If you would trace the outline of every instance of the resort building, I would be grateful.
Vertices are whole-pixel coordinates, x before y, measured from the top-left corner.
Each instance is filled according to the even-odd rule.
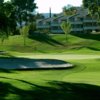
[[[100,31],[100,24],[99,24],[97,19],[95,19],[92,15],[92,17],[90,16],[87,9],[84,9],[80,7],[78,7],[76,13],[73,15],[68,16],[70,15],[64,15],[63,13],[58,15],[57,17],[51,17],[43,19],[37,20],[36,25],[37,29],[41,30],[45,30],[45,29],[49,30],[53,33],[63,33],[63,30],[61,28],[61,23],[64,21],[68,21],[71,25],[72,26],[71,31],[73,33],[86,33],[94,31]]]

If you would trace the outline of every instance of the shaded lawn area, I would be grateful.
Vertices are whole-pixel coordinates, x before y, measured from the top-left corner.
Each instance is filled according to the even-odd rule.
[[[43,70],[41,71],[37,70],[31,71],[33,70],[23,71],[4,70],[1,70],[0,73],[0,100],[40,100],[100,100],[100,83],[99,79],[100,73],[100,61],[99,57],[98,59],[93,59],[69,60],[77,66],[72,69],[60,70]],[[96,85],[93,85],[94,84]]]
[[[100,41],[100,33],[96,34],[88,33],[83,34],[76,33],[72,34],[72,35],[82,38],[94,40]]]
[[[9,83],[4,82],[0,82],[0,100],[15,100],[13,99],[18,100],[100,100],[100,87],[95,85],[79,83],[73,83],[58,81],[50,81],[48,84],[51,86],[45,86],[37,85],[33,83],[30,83],[26,81],[20,80],[16,80],[21,82],[23,82],[21,83],[27,84],[31,86],[31,88],[27,90],[21,89]]]
[[[37,41],[51,45],[55,46],[59,45],[63,46],[65,45],[60,42],[54,39],[47,34],[45,33],[34,32],[36,33],[32,32],[29,34],[29,38]]]

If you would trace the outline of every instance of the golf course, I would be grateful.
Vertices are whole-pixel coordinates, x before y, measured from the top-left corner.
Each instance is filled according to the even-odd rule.
[[[24,69],[9,69],[1,67],[0,70],[0,100],[53,100],[100,100],[100,47],[100,42],[97,37],[97,40],[92,38],[91,39],[87,39],[84,37],[75,36],[71,35],[67,36],[69,37],[67,41],[66,40],[64,34],[61,35],[52,35],[49,41],[45,40],[40,41],[40,39],[38,36],[37,40],[32,39],[28,38],[26,44],[26,46],[23,46],[23,40],[21,36],[12,36],[7,40],[0,46],[0,50],[3,51],[0,55],[0,66],[7,65],[9,65],[9,67],[14,68],[14,62],[16,66],[20,65],[25,67],[22,68]],[[32,67],[33,65],[38,63],[35,61],[43,61],[43,66],[47,64],[47,60],[50,68],[51,65],[51,68],[47,69],[42,68],[40,69],[33,69],[35,68],[27,69],[25,66],[32,66],[29,64],[33,64]],[[58,65],[55,61],[59,62],[59,64],[66,63],[72,64],[73,66],[74,67],[63,68],[54,68],[54,64]],[[13,59],[17,59],[17,61],[13,61]],[[7,62],[6,59],[11,59],[11,61],[7,60]],[[16,41],[14,41],[15,39],[16,37]],[[63,65],[59,66],[63,67]],[[23,62],[20,61],[23,60]]]
[[[0,0],[0,100],[100,100],[100,0],[56,0],[58,1],[50,0]]]

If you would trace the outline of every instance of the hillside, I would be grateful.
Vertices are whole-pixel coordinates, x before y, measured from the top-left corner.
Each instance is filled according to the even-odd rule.
[[[77,35],[79,36],[68,35],[68,39],[66,42],[65,36],[64,34],[60,35],[51,35],[50,37],[43,35],[38,35],[37,37],[36,33],[31,39],[27,37],[26,46],[23,45],[23,38],[20,36],[13,36],[9,37],[9,40],[6,40],[3,45],[0,46],[0,51],[4,50],[9,51],[11,52],[8,52],[8,56],[19,59],[19,65],[24,66],[25,68],[25,64],[20,63],[20,59],[24,59],[25,62],[28,58],[28,64],[30,60],[41,60],[45,59],[45,60],[49,59],[54,59],[66,62],[69,62],[76,66],[72,67],[74,68],[65,69],[61,69],[57,70],[58,69],[40,70],[14,70],[0,69],[0,100],[30,100],[82,100],[99,100],[100,94],[100,55],[99,51],[100,52],[99,48],[100,48],[99,36],[95,38],[98,35],[92,36],[94,37],[84,35],[82,36]],[[3,59],[9,58],[7,57],[3,58],[4,54],[3,57],[0,58]],[[43,53],[41,54],[33,54],[35,53]],[[9,62],[8,60],[9,65],[13,65]],[[12,60],[13,62],[14,64],[14,60]],[[15,66],[10,66],[12,67],[16,66],[14,65]],[[9,55],[12,54],[14,55]],[[2,62],[1,65],[2,67]]]
[[[23,45],[23,37],[22,37],[18,35],[14,36],[10,36],[9,39],[5,40],[3,44],[1,44],[0,49],[0,51],[8,51],[28,53],[30,52],[31,53],[83,53],[81,54],[86,53],[99,53],[100,49],[100,41],[98,39],[94,39],[90,37],[91,38],[87,38],[88,36],[85,37],[84,35],[82,36],[68,35],[66,40],[66,36],[63,34],[50,35],[48,36],[49,35],[40,34],[36,34],[32,36],[30,37],[32,38],[27,38],[26,41],[26,46]]]

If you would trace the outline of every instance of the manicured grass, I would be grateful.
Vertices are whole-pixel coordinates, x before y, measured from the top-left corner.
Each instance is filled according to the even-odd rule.
[[[91,59],[87,59],[85,60],[80,60],[76,61],[78,60],[74,61],[76,64],[77,65],[81,67],[84,67],[78,72],[74,73],[74,76],[73,74],[65,77],[62,79],[73,82],[86,83],[98,85],[100,85],[99,76],[100,78],[100,59],[93,59],[89,60]]]
[[[74,99],[83,100],[99,100],[100,90],[100,80],[99,82],[100,74],[100,58],[91,58],[93,59],[85,58],[80,60],[67,58],[66,60],[76,65],[74,68],[70,69],[54,70],[56,69],[50,70],[29,70],[24,71],[4,70],[0,70],[0,100],[15,100],[13,99],[20,100],[61,100],[67,100],[65,99],[72,100],[76,100]],[[60,59],[65,60],[65,59],[64,55],[62,58],[61,56],[57,59]],[[51,55],[52,58],[55,56]],[[48,59],[50,56],[49,54]],[[42,59],[42,56],[41,57]]]
[[[79,54],[84,53],[84,54],[88,53],[92,54],[93,53],[99,54],[100,49],[98,48],[100,48],[99,41],[97,40],[83,38],[71,35],[68,35],[68,40],[65,39],[65,35],[63,34],[60,34],[56,35],[52,35],[48,36],[42,35],[44,36],[40,35],[40,36],[38,35],[33,38],[27,38],[26,42],[26,46],[23,45],[23,37],[19,36],[13,36],[9,37],[9,39],[5,41],[3,45],[1,44],[0,48],[1,52],[2,50],[5,51],[25,53],[31,52],[32,53],[81,53]]]
[[[46,59],[57,59],[66,61],[71,63],[75,65],[75,67],[70,69],[62,69],[58,70],[54,69],[50,70],[8,70],[0,69],[0,100],[51,100],[100,100],[100,51],[99,53],[100,43],[98,38],[96,41],[96,38],[88,39],[82,37],[78,37],[70,35],[68,35],[68,41],[65,40],[65,35],[52,35],[48,42],[47,40],[43,41],[39,36],[38,40],[29,39],[28,37],[27,41],[27,45],[25,46],[24,47],[22,37],[18,36],[11,36],[10,39],[5,41],[5,42],[0,48],[1,51],[7,51],[6,53],[2,54],[0,54],[0,57],[21,57],[39,59],[37,58]]]

